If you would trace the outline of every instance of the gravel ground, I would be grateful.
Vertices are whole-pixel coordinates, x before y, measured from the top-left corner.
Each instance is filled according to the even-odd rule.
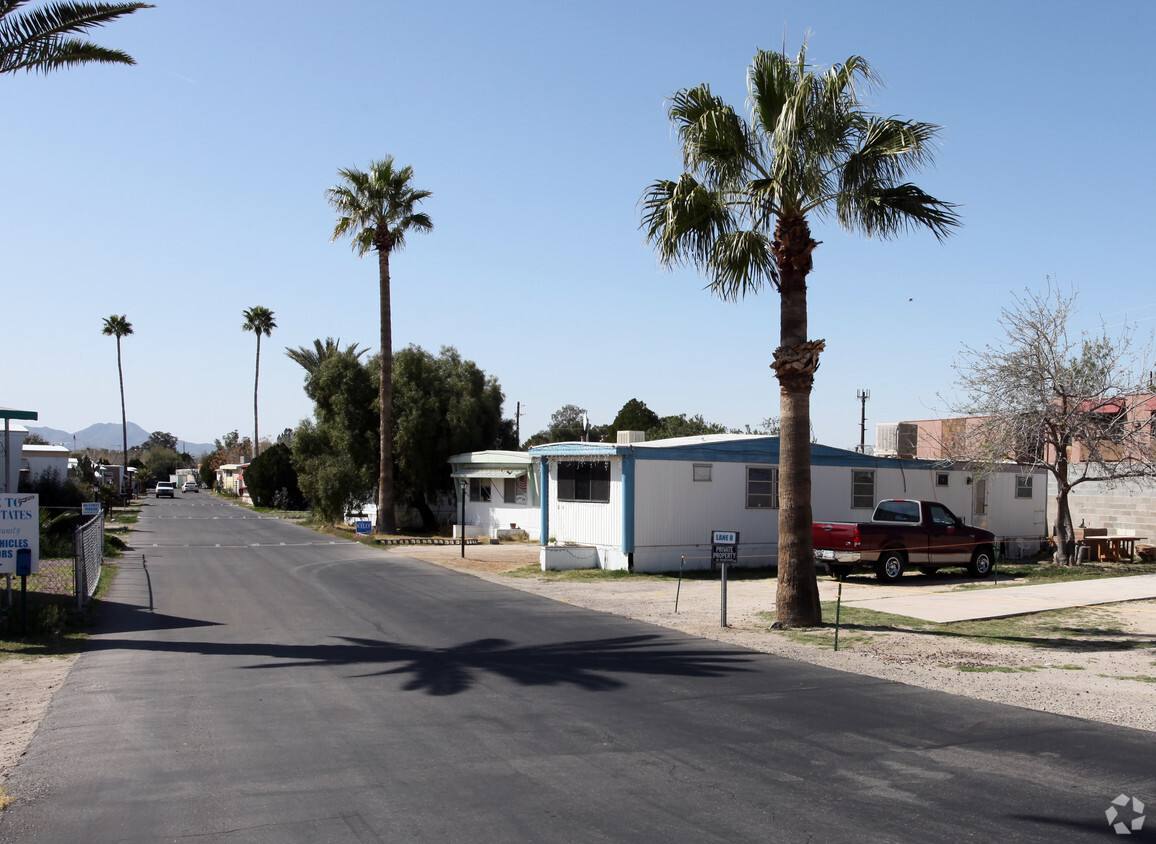
[[[803,634],[771,630],[763,613],[774,608],[774,580],[731,580],[727,589],[727,627],[721,627],[720,588],[718,582],[684,581],[680,588],[674,583],[603,581],[587,583],[504,576],[506,572],[538,560],[538,548],[531,545],[468,546],[463,560],[458,547],[409,546],[388,551],[470,573],[481,578],[593,610],[629,617],[697,636],[837,669],[982,699],[1156,732],[1156,600],[1081,609],[1077,627],[1113,632],[1094,641],[1075,632],[1057,646],[1044,648],[988,642],[931,632],[842,631],[839,651],[834,651],[830,628]],[[76,658],[0,659],[0,786],[20,759],[57,688],[61,685]],[[935,579],[926,585],[902,584],[903,592],[943,590],[951,584]],[[844,586],[844,600],[853,600],[856,590],[879,589],[866,580]],[[835,582],[821,577],[821,599],[834,600]],[[678,589],[678,613],[673,609]]]

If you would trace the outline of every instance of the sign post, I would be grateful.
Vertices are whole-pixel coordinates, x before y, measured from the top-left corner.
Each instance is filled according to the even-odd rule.
[[[711,545],[712,549],[712,568],[718,565],[721,569],[721,596],[720,623],[723,628],[727,627],[727,565],[737,563],[738,559],[737,551],[739,540],[739,533],[735,531],[717,531],[712,531]]]

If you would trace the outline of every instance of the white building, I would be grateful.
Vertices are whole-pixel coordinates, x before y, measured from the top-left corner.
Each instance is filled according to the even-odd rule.
[[[40,445],[23,443],[22,451],[21,471],[25,482],[33,482],[47,474],[54,474],[57,481],[62,482],[66,479],[71,450],[63,446],[53,445]]]
[[[753,435],[711,435],[632,443],[562,443],[533,447],[528,454],[536,461],[541,492],[540,529],[543,569],[582,568],[628,569],[645,572],[677,570],[685,559],[685,568],[709,568],[712,531],[738,531],[740,565],[777,566],[779,438]],[[868,521],[878,499],[915,498],[940,501],[964,520],[1008,538],[1038,538],[1045,535],[1045,483],[1034,475],[1006,474],[978,484],[970,472],[941,462],[880,457],[813,444],[811,448],[813,517],[822,521]]]
[[[464,481],[466,488],[465,536],[484,536],[499,538],[524,534],[536,541],[541,533],[539,477],[533,470],[531,458],[526,452],[488,450],[453,455],[449,459],[457,492],[459,513],[454,518],[454,537],[460,537],[461,486]]]

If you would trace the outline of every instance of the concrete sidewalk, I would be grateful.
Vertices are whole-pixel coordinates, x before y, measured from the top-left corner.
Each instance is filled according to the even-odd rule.
[[[948,592],[922,592],[905,595],[898,593],[901,588],[889,590],[887,595],[876,597],[849,595],[844,590],[843,601],[845,605],[859,607],[936,622],[949,622],[1003,617],[1063,608],[1151,599],[1156,599],[1156,574],[1010,587],[998,587]]]

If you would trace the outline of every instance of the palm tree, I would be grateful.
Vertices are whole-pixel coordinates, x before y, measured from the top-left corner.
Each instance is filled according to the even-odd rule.
[[[14,13],[29,0],[0,0],[0,73],[10,73],[20,70],[45,72],[88,63],[108,63],[135,64],[134,58],[122,51],[103,47],[72,36],[103,25],[115,19],[143,8],[153,8],[151,4],[135,2],[127,3],[84,3],[62,2],[20,14]]]
[[[392,156],[371,163],[368,173],[354,168],[338,170],[343,183],[327,190],[326,195],[331,206],[339,215],[331,240],[350,235],[353,249],[361,257],[374,248],[378,255],[380,308],[380,449],[377,533],[395,533],[392,446],[392,347],[390,301],[390,256],[393,251],[403,249],[407,232],[430,232],[434,225],[426,213],[415,210],[417,204],[432,195],[430,191],[412,188],[413,167],[396,167]]]
[[[254,422],[253,459],[259,455],[258,417],[258,390],[261,336],[271,336],[271,331],[277,327],[274,318],[274,312],[262,306],[256,306],[242,311],[245,321],[242,326],[243,331],[253,331],[256,336],[256,353],[254,399]]]
[[[324,361],[340,352],[340,339],[335,340],[331,337],[327,337],[324,342],[316,338],[312,349],[302,346],[295,349],[286,347],[285,352],[289,358],[300,365],[306,370],[307,378],[315,373]],[[369,350],[358,349],[359,344],[354,343],[346,349],[346,353],[354,355],[354,359],[358,359]]]
[[[779,52],[759,51],[748,70],[749,122],[703,85],[675,92],[667,112],[680,140],[685,172],[675,181],[655,181],[643,196],[641,225],[664,267],[688,263],[710,278],[712,291],[725,300],[736,300],[770,285],[780,295],[780,340],[772,366],[780,385],[780,448],[779,573],[776,601],[777,620],[785,626],[811,626],[821,620],[811,538],[810,395],[824,340],[808,340],[806,295],[813,250],[820,244],[812,238],[808,218],[833,218],[846,230],[884,239],[923,226],[941,240],[960,222],[953,205],[936,199],[904,180],[907,172],[931,162],[938,126],[873,115],[864,109],[858,94],[878,83],[869,65],[859,56],[821,72],[807,64],[805,43],[794,60]]]
[[[118,371],[122,409],[122,464],[121,485],[122,493],[127,483],[127,420],[125,400],[121,347],[121,338],[133,334],[132,324],[127,321],[126,315],[112,315],[104,319],[102,333],[107,336],[115,336],[117,344]]]

